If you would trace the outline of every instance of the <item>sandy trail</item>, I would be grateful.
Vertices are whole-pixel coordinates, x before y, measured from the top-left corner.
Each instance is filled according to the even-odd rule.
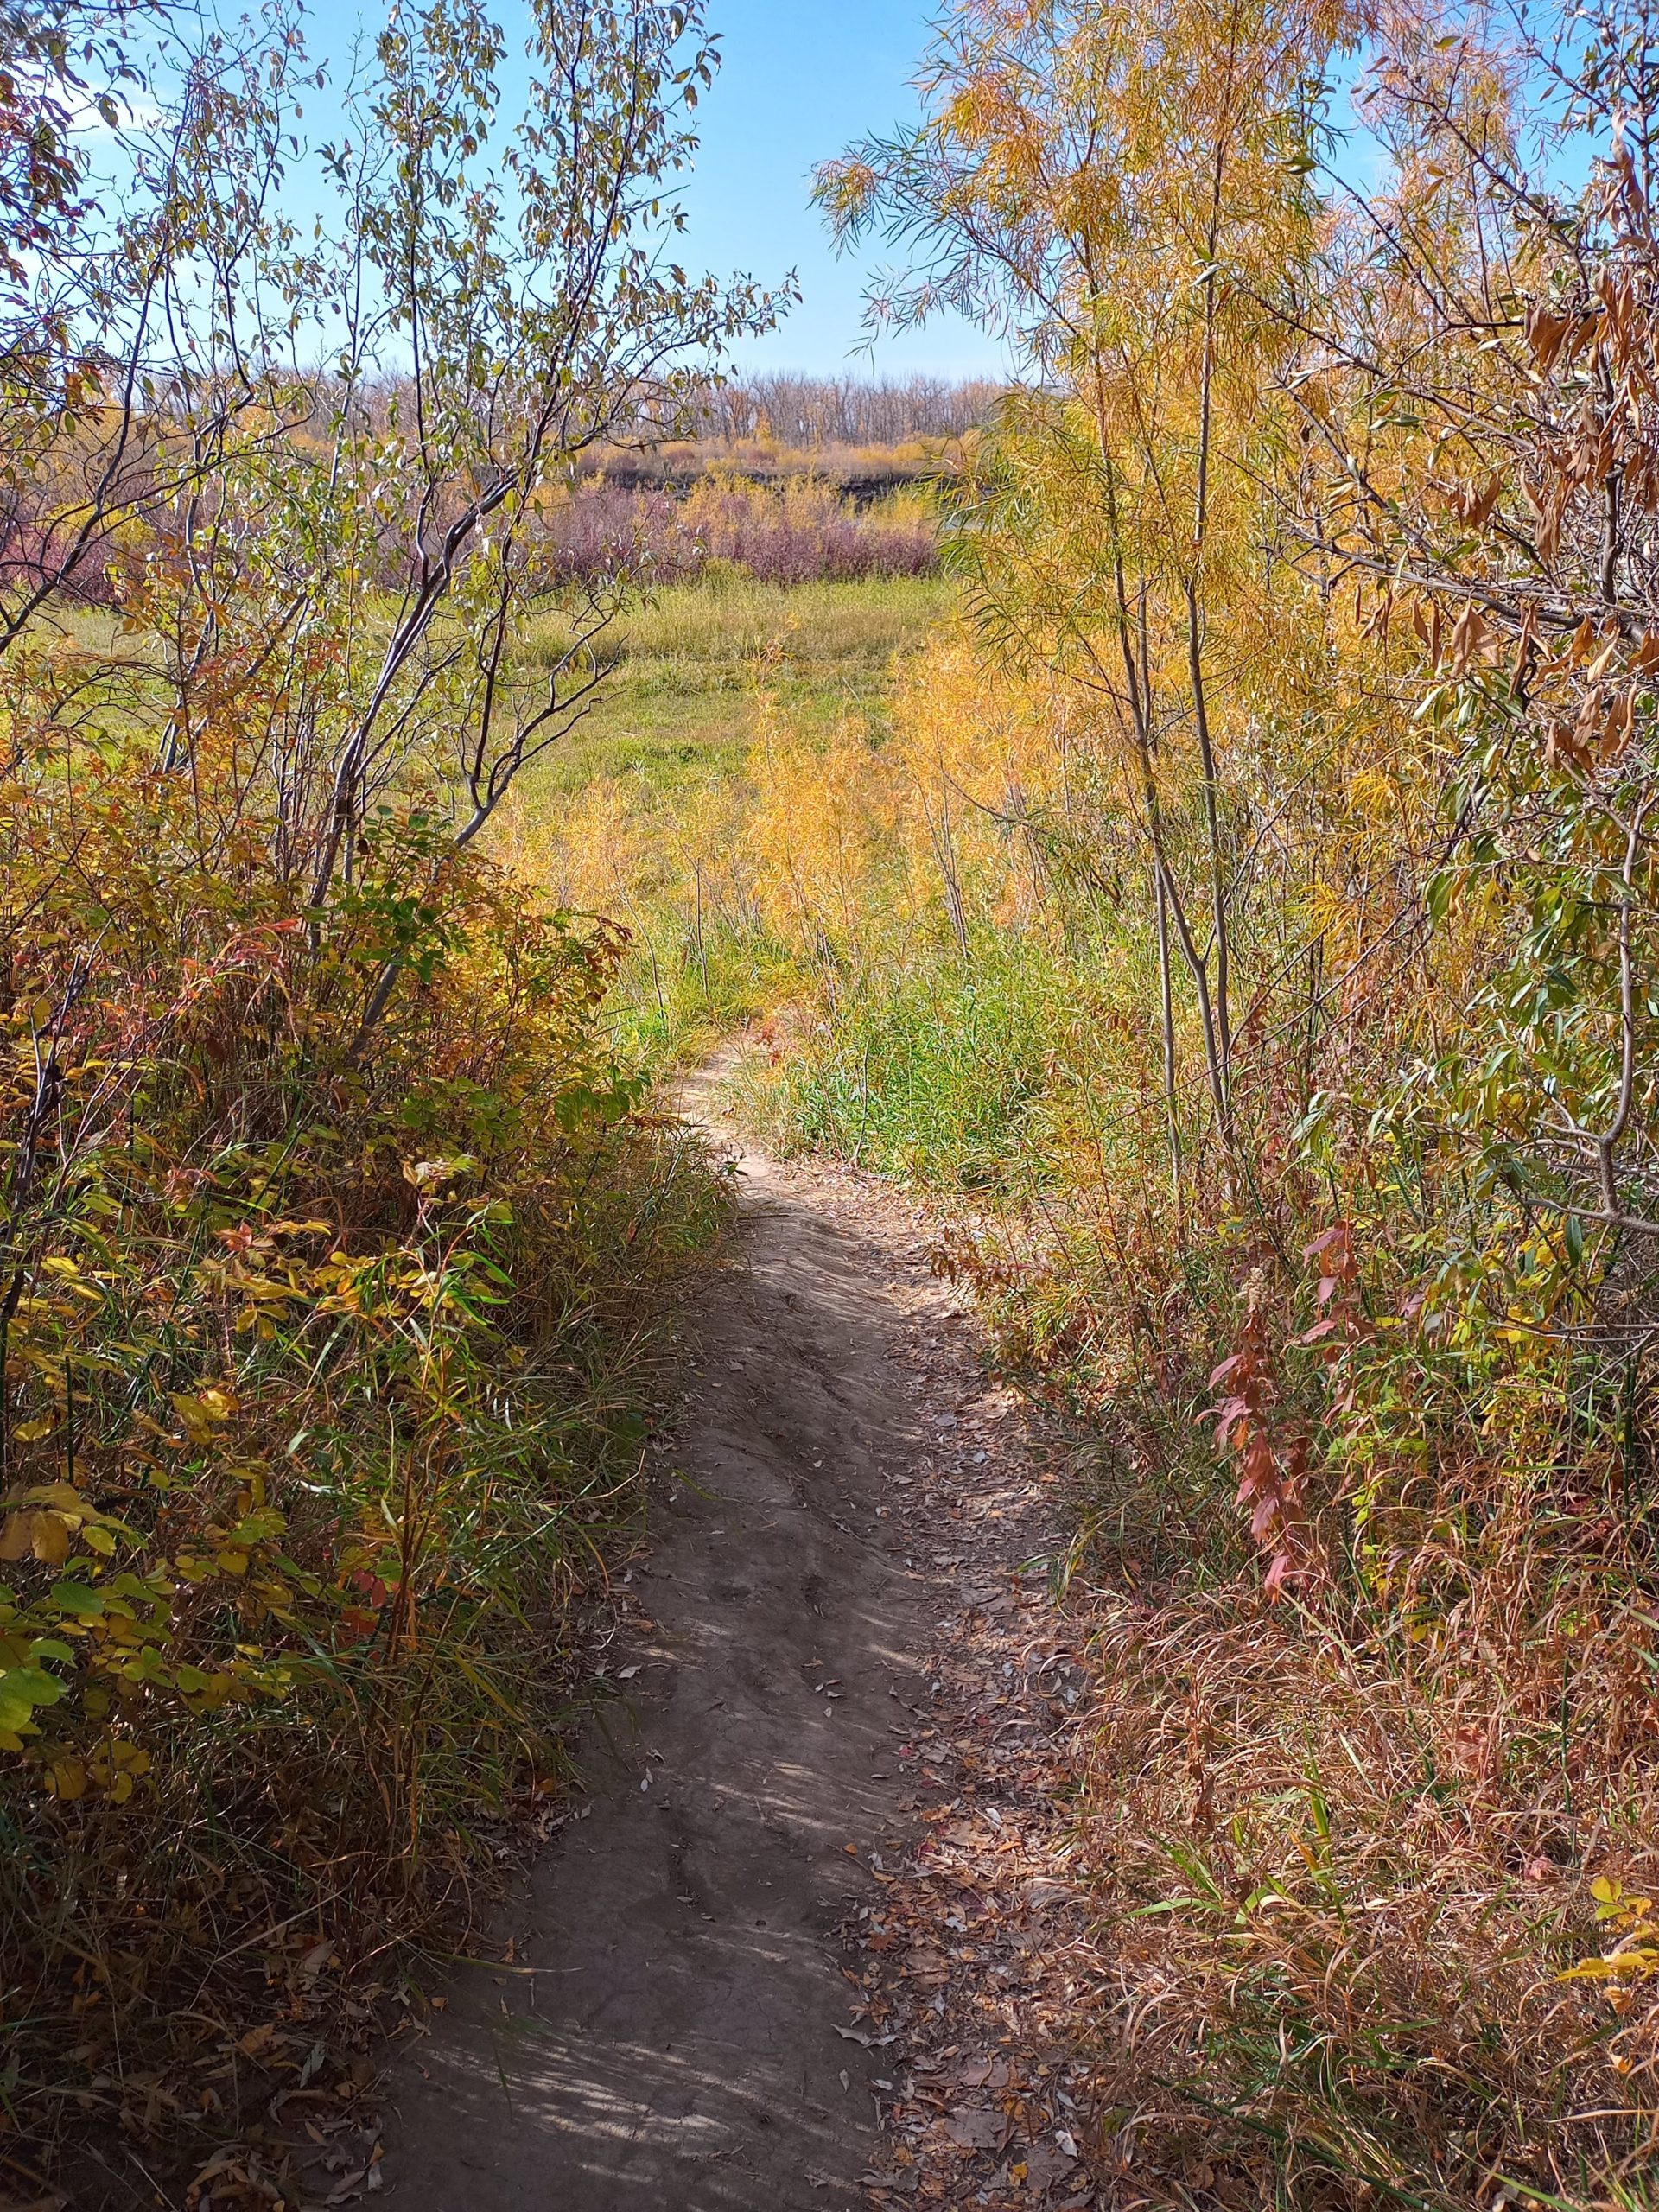
[[[907,1566],[889,1482],[924,1446],[919,1408],[894,1368],[898,1332],[950,1300],[928,1274],[917,1237],[836,1203],[823,1176],[746,1156],[737,1263],[711,1281],[697,1326],[702,1351],[671,1461],[683,1478],[653,1516],[652,1545],[634,1580],[653,1625],[616,1662],[640,1669],[584,1756],[588,1805],[540,1859],[508,1916],[512,1962],[465,1970],[430,2035],[407,2049],[390,2083],[384,2176],[394,2212],[856,2212],[876,2150],[881,2053],[840,2033],[855,2017],[835,1931],[874,1886],[863,1862],[912,1829],[916,1768],[898,1753],[930,1700],[925,1669],[942,1592],[920,1559]]]

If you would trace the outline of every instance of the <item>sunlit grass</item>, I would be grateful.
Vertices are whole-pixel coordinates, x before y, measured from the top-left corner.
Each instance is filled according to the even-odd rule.
[[[938,577],[894,577],[781,584],[760,582],[740,572],[711,569],[696,582],[670,586],[625,611],[601,641],[601,658],[615,667],[627,689],[702,691],[745,688],[760,662],[781,670],[863,670],[873,680],[882,677],[894,653],[915,644],[950,603],[952,586]],[[531,634],[524,657],[529,666],[546,665],[566,650],[570,631],[563,618],[550,615]]]
[[[537,797],[575,787],[597,775],[634,772],[672,780],[691,770],[704,773],[722,755],[735,767],[753,736],[755,703],[764,690],[786,708],[793,726],[829,729],[843,714],[877,711],[895,656],[915,648],[950,608],[953,587],[938,577],[883,578],[785,585],[760,582],[741,573],[712,571],[696,582],[670,587],[624,613],[602,642],[609,674],[598,703],[536,773],[531,790]],[[569,633],[563,621],[550,617],[532,636],[525,659],[528,671],[551,663],[564,648]]]
[[[747,683],[756,661],[768,662],[782,671],[861,671],[874,680],[883,677],[893,654],[916,644],[949,604],[952,587],[937,577],[884,578],[786,585],[763,583],[739,574],[713,572],[699,582],[670,588],[624,618],[615,639],[617,656],[632,684],[707,690]]]

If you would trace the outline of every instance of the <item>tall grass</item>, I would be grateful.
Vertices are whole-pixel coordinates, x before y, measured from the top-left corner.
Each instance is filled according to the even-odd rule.
[[[1068,1003],[1046,948],[988,937],[936,964],[837,978],[822,1022],[754,1095],[754,1109],[777,1142],[824,1149],[937,1192],[990,1193],[1003,1200],[1052,1174],[1047,1123],[1062,1058],[1075,1058],[1079,1007]]]

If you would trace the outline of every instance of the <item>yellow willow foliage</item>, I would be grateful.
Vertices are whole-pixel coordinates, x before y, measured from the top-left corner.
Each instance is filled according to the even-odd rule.
[[[502,842],[513,868],[541,886],[556,905],[577,912],[603,912],[626,919],[627,897],[659,876],[662,864],[649,822],[630,783],[602,775],[563,798],[556,810],[532,800],[518,806],[503,827]]]
[[[958,635],[937,638],[900,677],[893,698],[893,741],[885,757],[893,764],[895,823],[917,912],[941,899],[953,928],[982,912],[1004,927],[1031,923],[1042,903],[1037,827],[1067,804],[1067,719],[1065,704],[1046,683],[1024,682],[988,671],[972,644]]]
[[[747,823],[751,803],[746,787],[740,780],[724,775],[697,786],[669,808],[655,826],[665,849],[669,871],[683,889],[710,910],[732,917],[747,917],[753,905],[753,871],[747,850]]]
[[[832,948],[855,948],[861,938],[861,917],[877,905],[868,893],[892,823],[891,772],[861,733],[844,723],[823,746],[785,728],[770,699],[762,702],[760,734],[748,766],[754,797],[747,839],[760,914],[782,940],[819,957]]]

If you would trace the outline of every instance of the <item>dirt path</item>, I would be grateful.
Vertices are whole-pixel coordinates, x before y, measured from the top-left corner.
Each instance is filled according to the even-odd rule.
[[[627,1693],[586,1746],[587,1800],[540,1859],[508,1916],[501,1963],[469,1968],[393,2073],[380,2174],[397,2212],[841,2212],[914,2195],[965,2206],[1076,2196],[1064,2052],[1039,2062],[1052,2037],[1039,1999],[1055,1930],[1030,1882],[1065,1847],[1051,1767],[1031,1753],[1071,1724],[1052,1614],[1032,1554],[1058,1541],[1057,1502],[1027,1450],[1018,1401],[986,1383],[978,1327],[931,1272],[914,1211],[870,1177],[742,1158],[742,1217],[734,1265],[711,1282],[698,1332],[702,1347],[647,1555],[633,1567],[624,1644],[608,1660]]]
[[[537,1865],[513,1916],[512,1964],[471,1970],[452,1992],[438,2031],[406,2057],[394,2082],[384,2171],[397,2212],[607,2212],[607,2208],[854,2208],[874,2152],[880,2056],[836,2032],[852,2018],[834,1931],[871,1889],[868,1870],[912,1795],[896,1751],[927,1694],[928,1589],[886,1541],[879,1513],[920,1438],[888,1357],[897,1322],[941,1300],[913,1237],[906,1253],[831,1215],[817,1198],[820,1178],[745,1159],[740,1263],[710,1287],[700,1368],[671,1463],[682,1472],[633,1582],[651,1618],[620,1658],[632,1703],[588,1748],[588,1804]]]

